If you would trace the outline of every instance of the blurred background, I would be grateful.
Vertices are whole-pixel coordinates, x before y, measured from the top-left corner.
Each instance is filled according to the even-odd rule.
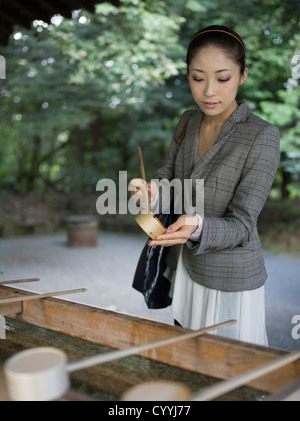
[[[185,61],[185,51],[191,37],[201,27],[213,24],[229,25],[243,37],[247,48],[248,80],[241,88],[238,99],[247,102],[253,112],[277,126],[281,133],[281,161],[269,199],[259,219],[259,229],[265,251],[274,255],[283,253],[298,259],[300,250],[300,0],[184,0],[146,1],[138,0],[124,0],[107,2],[81,1],[60,2],[59,7],[45,0],[34,5],[14,0],[1,2],[0,21],[0,53],[5,59],[5,79],[1,74],[0,85],[0,247],[4,248],[6,239],[22,237],[22,241],[36,236],[59,234],[65,229],[65,217],[72,215],[97,215],[96,204],[99,193],[95,190],[98,180],[106,178],[119,182],[119,171],[128,171],[128,180],[139,175],[137,146],[142,146],[147,178],[155,177],[156,170],[162,165],[172,137],[173,131],[182,112],[195,106],[187,84]],[[131,234],[141,233],[133,218],[128,215],[107,215],[100,217],[100,231]]]
[[[33,20],[30,29],[15,25],[9,39],[2,42],[1,54],[6,60],[6,79],[0,81],[1,106],[0,111],[0,186],[1,190],[0,231],[2,236],[38,229],[57,229],[64,213],[95,212],[96,184],[99,179],[109,178],[118,183],[119,171],[128,171],[128,179],[138,175],[137,145],[142,146],[148,178],[155,177],[156,169],[161,166],[180,114],[187,108],[196,108],[187,84],[185,61],[185,53],[190,37],[201,27],[212,24],[224,24],[234,28],[244,38],[247,48],[248,81],[242,87],[239,100],[245,100],[254,112],[279,127],[281,134],[281,162],[267,208],[267,218],[262,215],[261,234],[270,232],[271,238],[279,236],[283,247],[300,248],[293,242],[292,237],[299,237],[300,157],[300,27],[300,3],[296,0],[231,1],[215,0],[159,1],[123,0],[96,4],[92,14],[84,9],[71,11],[69,19],[55,13],[48,21]],[[92,3],[81,1],[83,6]]]

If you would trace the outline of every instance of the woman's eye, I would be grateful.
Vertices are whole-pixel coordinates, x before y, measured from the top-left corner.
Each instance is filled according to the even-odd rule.
[[[203,81],[204,80],[200,78],[196,78],[194,77],[193,79],[194,81],[199,82]]]
[[[223,82],[221,83],[229,81],[231,79],[229,78],[225,79],[219,79],[219,82]]]

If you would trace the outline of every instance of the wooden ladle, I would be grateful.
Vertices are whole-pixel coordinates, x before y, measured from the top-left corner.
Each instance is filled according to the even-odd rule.
[[[59,349],[48,347],[42,347],[25,350],[15,354],[6,361],[3,366],[9,395],[12,400],[17,401],[37,401],[54,400],[64,395],[70,386],[69,373],[78,370],[94,366],[99,364],[116,360],[135,354],[188,339],[195,338],[211,331],[236,323],[236,320],[229,320],[224,322],[194,331],[189,332],[148,343],[121,350],[103,353],[74,362],[67,363],[67,357],[65,353]]]
[[[148,205],[146,209],[142,209],[140,213],[134,218],[138,224],[144,231],[149,237],[153,239],[166,231],[166,228],[156,216],[154,215],[149,206]],[[138,152],[140,171],[140,175],[142,179],[147,183],[146,178],[144,164],[143,160],[142,151],[140,147],[138,147]],[[148,203],[147,197],[145,202]]]

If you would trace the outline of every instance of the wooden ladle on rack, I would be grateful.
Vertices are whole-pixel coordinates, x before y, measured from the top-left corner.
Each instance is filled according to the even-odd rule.
[[[141,228],[146,232],[149,237],[153,239],[166,231],[166,228],[156,216],[154,215],[149,206],[145,207],[147,208],[141,210],[141,211],[135,218],[136,221]],[[140,175],[142,179],[147,183],[146,178],[144,164],[143,160],[142,151],[140,147],[138,147],[138,152],[140,171]],[[145,198],[145,201],[148,205],[148,198]],[[147,192],[144,193],[147,195]]]
[[[12,356],[5,362],[3,367],[9,394],[12,400],[17,401],[41,401],[58,399],[65,394],[68,389],[70,384],[69,377],[69,373],[104,363],[109,362],[149,350],[197,337],[214,330],[236,323],[236,320],[229,320],[224,322],[194,331],[189,332],[173,336],[152,342],[134,346],[130,348],[103,353],[77,361],[67,363],[67,356],[62,350],[50,347],[44,347],[34,348],[22,351]]]
[[[251,382],[280,368],[299,359],[300,359],[300,350],[298,350],[288,353],[273,360],[267,363],[245,372],[239,374],[229,379],[218,382],[210,386],[205,387],[194,393],[184,385],[180,383],[168,381],[148,382],[137,385],[127,390],[121,398],[121,400],[128,401],[150,400],[155,401],[159,400],[164,401],[207,401],[215,399]],[[297,396],[300,396],[300,389]]]

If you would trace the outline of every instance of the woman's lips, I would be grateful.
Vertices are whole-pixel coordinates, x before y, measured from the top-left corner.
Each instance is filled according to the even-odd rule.
[[[207,108],[211,109],[217,107],[219,104],[219,102],[203,102],[204,106]]]

